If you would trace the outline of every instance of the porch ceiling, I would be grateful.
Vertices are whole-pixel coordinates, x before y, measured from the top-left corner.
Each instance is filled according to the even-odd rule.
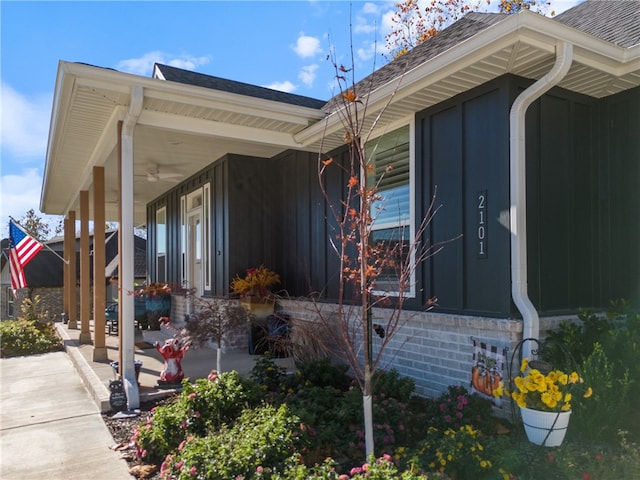
[[[136,223],[145,223],[146,204],[212,162],[228,153],[268,158],[288,149],[327,151],[343,144],[343,130],[337,113],[326,117],[323,111],[188,85],[137,76],[81,64],[61,62],[59,67],[40,208],[44,213],[61,214],[78,209],[78,192],[92,189],[92,167],[100,164],[106,169],[107,220],[117,220],[118,188],[117,177],[117,125],[127,114],[133,85],[141,85],[144,90],[143,109],[134,132],[134,198]],[[608,96],[640,85],[640,46],[623,48],[531,12],[521,12],[491,26],[393,79],[379,84],[369,95],[365,133],[379,112],[384,112],[378,122],[378,131],[390,128],[405,122],[418,112],[506,73],[537,79],[550,70],[555,58],[555,47],[562,40],[574,45],[573,65],[559,87],[598,98]],[[157,168],[160,180],[148,181]]]

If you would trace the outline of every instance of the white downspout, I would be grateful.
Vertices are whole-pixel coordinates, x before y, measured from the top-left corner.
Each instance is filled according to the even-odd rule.
[[[134,296],[128,293],[134,291],[134,203],[133,180],[134,175],[133,162],[133,135],[135,127],[143,107],[143,87],[137,85],[132,87],[129,109],[123,120],[121,139],[122,150],[121,157],[121,222],[120,229],[122,252],[120,252],[122,270],[119,274],[121,284],[122,332],[122,373],[127,400],[127,406],[129,410],[139,408],[140,404],[139,391],[135,375],[134,356],[135,339],[134,318]]]
[[[523,339],[532,338],[539,338],[539,315],[528,296],[527,277],[526,200],[526,180],[525,117],[528,107],[547,91],[559,83],[570,69],[572,62],[573,48],[571,44],[566,42],[561,42],[556,47],[556,60],[552,69],[545,75],[519,95],[511,107],[510,116],[510,204],[511,256],[511,289],[513,301],[523,317]],[[531,346],[529,341],[523,345],[523,357],[531,357]]]

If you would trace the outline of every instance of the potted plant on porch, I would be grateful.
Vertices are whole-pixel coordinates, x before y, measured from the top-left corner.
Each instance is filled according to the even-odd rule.
[[[262,264],[261,266],[247,269],[244,277],[236,276],[230,284],[232,294],[239,295],[242,304],[248,312],[250,321],[249,344],[249,354],[262,353],[266,350],[267,322],[268,317],[274,313],[275,307],[275,298],[270,288],[280,283],[279,275]]]
[[[135,291],[135,295],[145,301],[147,313],[147,322],[141,326],[144,330],[146,326],[152,330],[160,330],[160,318],[170,316],[171,310],[171,295],[172,289],[170,285],[162,282],[145,284]]]
[[[280,283],[280,278],[278,274],[261,264],[260,266],[247,269],[244,277],[236,276],[231,283],[231,293],[239,296],[243,304],[248,311],[257,318],[264,318],[273,313],[274,309],[275,300],[271,291],[271,287]]]
[[[510,386],[511,390],[504,390],[502,382],[494,392],[494,396],[499,397],[505,394],[513,399],[519,407],[523,423],[528,440],[534,444],[549,447],[553,447],[561,445],[567,430],[573,402],[582,398],[589,398],[592,394],[592,388],[585,385],[583,380],[577,372],[566,373],[560,370],[533,368],[533,362],[529,366],[529,358],[524,358],[521,364],[520,374],[514,378]]]

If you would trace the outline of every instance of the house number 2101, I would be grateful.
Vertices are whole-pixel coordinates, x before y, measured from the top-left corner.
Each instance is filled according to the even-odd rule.
[[[488,258],[487,247],[488,247],[487,240],[488,236],[487,233],[487,190],[478,192],[477,197],[477,257],[480,259],[484,259]]]

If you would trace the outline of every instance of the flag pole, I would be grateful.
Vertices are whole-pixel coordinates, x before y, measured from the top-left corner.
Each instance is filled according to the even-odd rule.
[[[47,249],[53,253],[61,260],[66,264],[68,265],[70,262],[46,244],[42,242],[38,241],[43,247]],[[13,217],[9,216],[10,220],[24,233],[28,236],[29,234]]]

